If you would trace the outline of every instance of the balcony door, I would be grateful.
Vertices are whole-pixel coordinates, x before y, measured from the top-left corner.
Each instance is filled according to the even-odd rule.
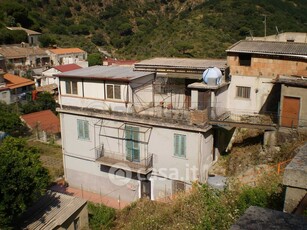
[[[126,159],[130,161],[136,162],[140,162],[140,156],[139,137],[139,129],[138,127],[126,126],[125,129],[126,148]]]

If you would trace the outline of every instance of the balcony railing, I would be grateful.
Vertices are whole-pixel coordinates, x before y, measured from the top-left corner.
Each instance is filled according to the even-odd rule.
[[[145,174],[149,172],[153,166],[153,155],[151,154],[148,156],[144,158],[140,158],[139,161],[130,159],[123,153],[119,153],[110,151],[106,151],[102,148],[98,148],[97,150],[96,148],[96,161],[100,162],[102,164],[112,167],[120,167],[120,162],[123,167],[121,168],[123,168],[130,171],[143,173]]]

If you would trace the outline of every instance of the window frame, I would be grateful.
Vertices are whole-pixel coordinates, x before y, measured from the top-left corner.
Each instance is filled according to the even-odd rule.
[[[236,96],[237,98],[246,99],[250,99],[251,97],[251,87],[247,86],[236,86]]]
[[[173,153],[175,157],[186,158],[186,135],[180,134],[176,134],[175,132],[174,137],[174,153]]]
[[[173,180],[172,183],[172,192],[173,194],[177,194],[179,192],[184,192],[186,189],[186,183],[182,181],[177,180]],[[184,188],[179,188],[179,186],[181,186]]]
[[[241,53],[237,56],[239,56],[239,65],[242,66],[251,66],[252,56],[250,53]]]
[[[78,95],[78,81],[74,80],[65,80],[65,88],[66,94],[73,95]]]
[[[117,100],[122,100],[121,89],[121,84],[118,84],[106,83],[106,87],[105,88],[106,92],[105,96],[106,94],[106,99]],[[111,95],[112,93],[112,97],[109,97],[109,92],[108,88],[111,86],[112,87],[111,90],[112,90]],[[119,98],[118,96],[117,98],[118,95],[115,93],[119,93]]]
[[[89,121],[80,119],[77,119],[77,131],[78,139],[81,140],[90,140],[89,127]]]
[[[126,159],[129,161],[136,162],[140,162],[141,153],[140,148],[140,132],[139,127],[132,126],[128,125],[126,125],[125,128],[125,135],[126,145],[125,143],[126,151]]]

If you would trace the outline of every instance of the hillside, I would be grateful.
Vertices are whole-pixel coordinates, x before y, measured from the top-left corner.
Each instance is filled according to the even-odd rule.
[[[218,58],[226,56],[224,50],[233,43],[247,36],[264,36],[264,15],[267,15],[267,34],[275,34],[277,25],[279,32],[285,31],[307,32],[307,2],[303,0],[260,0],[256,1],[248,0],[237,1],[233,0],[150,0],[146,1],[142,0],[127,1],[123,0],[46,0],[42,1],[36,0],[1,0],[0,5],[0,21],[2,25],[11,26],[21,25],[37,31],[41,31],[44,35],[42,39],[43,45],[57,44],[59,46],[78,46],[91,53],[98,52],[96,46],[100,46],[114,55],[115,57],[141,59],[156,56],[168,56],[205,58],[210,57]]]

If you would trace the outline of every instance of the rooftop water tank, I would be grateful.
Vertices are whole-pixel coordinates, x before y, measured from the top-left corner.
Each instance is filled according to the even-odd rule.
[[[211,85],[217,85],[221,84],[222,77],[222,73],[219,68],[215,67],[211,67],[207,69],[203,72],[203,79],[206,84]]]

